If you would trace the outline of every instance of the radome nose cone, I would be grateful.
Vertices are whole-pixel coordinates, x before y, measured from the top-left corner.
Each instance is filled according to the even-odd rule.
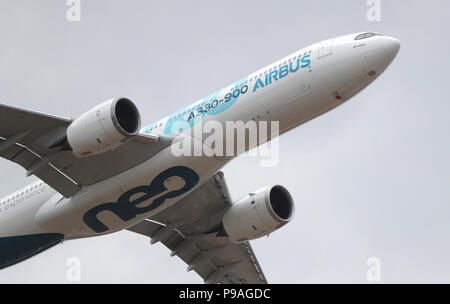
[[[384,37],[385,43],[385,50],[387,55],[393,60],[399,51],[401,46],[401,42],[397,39],[392,37]]]
[[[401,46],[401,44],[400,40],[397,39],[392,37],[387,37],[387,39],[389,39],[388,47],[393,54],[396,55],[398,52]]]

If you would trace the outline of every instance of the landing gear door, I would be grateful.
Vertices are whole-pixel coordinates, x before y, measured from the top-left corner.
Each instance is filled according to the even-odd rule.
[[[333,46],[335,39],[331,39],[323,41],[319,44],[318,58],[319,59],[332,55],[333,50]]]

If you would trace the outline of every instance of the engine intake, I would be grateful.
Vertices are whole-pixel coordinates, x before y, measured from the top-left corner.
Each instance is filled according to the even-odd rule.
[[[132,101],[126,98],[117,98],[106,101],[83,114],[70,125],[67,130],[67,141],[75,156],[80,157],[85,157],[102,153],[113,150],[126,142],[139,133],[140,127],[140,115],[138,110]]]
[[[117,123],[117,128],[125,133],[124,135],[129,136],[134,136],[139,132],[140,128],[140,115],[137,108],[134,103],[130,100],[126,98],[115,99],[112,105],[112,111],[114,111],[115,119],[113,119],[113,122]]]
[[[292,220],[295,210],[293,199],[287,189],[279,185],[267,186],[247,195],[233,204],[223,217],[223,226],[226,233],[233,243],[237,243],[261,237],[267,235],[280,228]]]

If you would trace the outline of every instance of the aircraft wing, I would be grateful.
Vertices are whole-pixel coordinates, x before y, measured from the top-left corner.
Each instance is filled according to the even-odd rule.
[[[223,215],[231,205],[230,196],[222,172],[218,172],[206,182],[182,199],[154,216],[127,229],[129,230],[150,237],[152,244],[160,241],[172,251],[171,256],[178,255],[188,266],[187,271],[193,270],[203,278],[205,283],[246,283],[250,284],[267,283],[266,279],[249,242],[233,244],[226,235],[219,233]]]
[[[61,151],[51,147],[56,141],[64,139],[66,130],[73,120],[21,109],[8,105],[0,104],[0,157],[10,160],[24,167],[27,171],[27,175],[35,175],[66,197],[70,197],[80,190],[82,186],[86,186],[108,178],[127,170],[143,162],[171,144],[171,137],[156,137],[140,134],[113,151],[85,158],[76,158],[71,151]]]

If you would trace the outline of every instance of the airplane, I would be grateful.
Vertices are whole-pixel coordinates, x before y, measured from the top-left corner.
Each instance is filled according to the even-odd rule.
[[[175,155],[173,148],[188,139],[201,147],[210,148],[216,145],[206,141],[204,134],[197,135],[191,131],[202,124],[215,122],[222,126],[231,121],[254,122],[277,122],[278,133],[269,136],[268,141],[344,103],[378,78],[392,62],[400,48],[400,41],[395,38],[372,32],[362,32],[325,40],[297,51],[184,108],[141,129],[141,116],[136,106],[130,99],[123,97],[111,99],[92,108],[76,119],[69,119],[0,104],[0,156],[16,163],[25,168],[27,176],[35,175],[39,180],[0,200],[0,268],[4,268],[29,258],[63,241],[105,235],[125,229],[149,237],[152,244],[160,242],[187,264],[187,271],[194,271],[207,283],[268,283],[249,241],[268,235],[291,221],[295,213],[294,200],[288,190],[280,185],[269,185],[249,193],[238,201],[232,202],[221,168],[233,159],[255,146],[246,143],[242,151],[232,155]],[[237,143],[226,137],[223,144]]]

